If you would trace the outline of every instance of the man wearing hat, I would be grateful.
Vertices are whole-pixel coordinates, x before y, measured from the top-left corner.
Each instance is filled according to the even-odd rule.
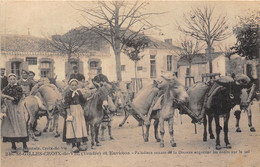
[[[25,70],[22,70],[22,76],[20,80],[18,81],[18,85],[19,85],[21,86],[23,90],[23,94],[26,96],[24,97],[29,96],[31,89],[34,87],[35,83],[31,81],[28,77],[29,76],[29,72]]]
[[[73,79],[77,79],[79,82],[84,83],[85,81],[85,76],[84,75],[79,73],[78,68],[79,67],[75,66],[73,68],[73,72],[75,72],[71,74],[69,80]]]
[[[5,77],[5,68],[1,68],[1,78],[0,76],[1,84],[1,90],[2,92],[3,88],[7,86],[8,84],[8,80],[6,75]]]
[[[109,83],[109,81],[107,77],[107,75],[106,77],[103,73],[102,75],[102,69],[103,68],[99,67],[97,69],[97,74],[92,80],[93,84],[97,87],[97,86],[101,86],[99,85],[105,82],[108,83]]]

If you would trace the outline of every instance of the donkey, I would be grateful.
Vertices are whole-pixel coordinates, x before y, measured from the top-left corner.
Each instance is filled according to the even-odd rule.
[[[163,95],[161,102],[161,108],[158,110],[153,112],[151,116],[147,119],[150,121],[153,117],[155,120],[155,137],[157,142],[160,142],[160,147],[164,147],[164,136],[165,132],[164,127],[164,122],[167,121],[168,123],[170,137],[170,141],[172,148],[177,146],[174,140],[173,119],[174,115],[174,111],[178,106],[179,104],[188,103],[188,95],[183,85],[178,81],[176,77],[168,77],[162,76],[162,82],[158,84],[158,88],[153,84],[152,86],[148,86],[141,90],[138,95],[134,98],[131,106],[133,113],[138,113],[141,117],[147,114],[149,115],[149,111],[150,107],[153,107],[153,102],[156,97],[161,94]],[[146,123],[146,132],[144,140],[148,142],[149,133],[149,129],[150,125]],[[160,139],[158,136],[157,128],[158,130],[158,125],[160,125]],[[144,120],[145,122],[148,120]]]
[[[240,96],[242,92],[240,91],[246,86],[247,86],[250,80],[247,76],[243,75],[240,75],[236,80],[230,79],[230,81],[225,83],[226,82],[220,82],[220,80],[228,77],[222,77],[218,80],[214,82],[215,86],[215,88],[213,92],[211,98],[212,96],[211,100],[207,100],[207,102],[205,108],[204,122],[203,123],[204,126],[203,141],[207,141],[207,122],[206,115],[208,115],[209,126],[210,138],[214,140],[215,137],[212,132],[212,126],[211,126],[213,118],[214,118],[216,127],[216,148],[217,150],[221,149],[220,140],[221,139],[219,139],[222,128],[219,121],[220,117],[223,116],[224,120],[224,139],[226,146],[226,148],[230,149],[232,147],[229,141],[228,134],[228,125],[230,116],[230,112],[233,107],[238,104],[240,104]],[[196,92],[196,87],[192,87],[195,89],[191,90],[187,90],[192,92],[189,93],[191,94],[195,92]],[[190,98],[190,101],[194,100],[198,100]],[[193,112],[198,112],[195,110],[193,110]],[[192,106],[189,107],[192,109]]]
[[[90,99],[86,101],[83,108],[84,110],[84,114],[86,122],[86,127],[90,126],[91,136],[91,148],[93,148],[96,142],[96,146],[100,146],[102,144],[100,144],[98,136],[99,136],[99,131],[100,125],[103,119],[104,115],[104,111],[107,107],[108,109],[108,98],[110,86],[106,84],[105,83],[102,87],[98,87],[97,90]]]

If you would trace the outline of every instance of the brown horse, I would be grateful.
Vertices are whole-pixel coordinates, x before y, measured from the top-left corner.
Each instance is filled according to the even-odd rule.
[[[86,122],[86,127],[90,126],[91,136],[91,145],[92,149],[95,144],[96,142],[96,146],[100,146],[100,143],[98,138],[100,125],[104,116],[104,111],[108,106],[108,101],[109,89],[110,89],[109,85],[104,84],[102,87],[97,88],[97,90],[90,99],[86,101],[83,108],[84,110],[84,114]]]

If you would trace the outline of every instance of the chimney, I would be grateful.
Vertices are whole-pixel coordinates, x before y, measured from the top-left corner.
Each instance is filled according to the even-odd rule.
[[[172,39],[171,38],[169,39],[165,39],[165,42],[169,44],[170,45],[172,45]]]

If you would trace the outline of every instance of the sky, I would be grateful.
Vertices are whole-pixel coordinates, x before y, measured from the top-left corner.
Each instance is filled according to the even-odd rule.
[[[1,34],[18,34],[27,35],[29,31],[31,35],[40,37],[49,36],[55,34],[62,34],[73,28],[80,26],[81,24],[86,25],[86,23],[81,12],[74,8],[80,6],[90,7],[94,6],[93,2],[84,1],[38,1],[2,0],[1,5]],[[176,24],[182,21],[183,14],[189,12],[192,8],[208,6],[215,6],[215,16],[220,14],[227,15],[231,28],[237,23],[237,16],[245,15],[248,10],[260,9],[260,2],[253,1],[249,2],[244,2],[238,1],[234,2],[218,1],[220,2],[178,1],[150,1],[147,10],[153,12],[167,12],[164,14],[152,17],[151,22],[157,25],[160,25],[160,29],[156,29],[151,32],[153,36],[159,39],[172,38],[174,41],[180,38],[181,34],[178,30]],[[230,37],[225,43],[234,43],[236,38]]]

